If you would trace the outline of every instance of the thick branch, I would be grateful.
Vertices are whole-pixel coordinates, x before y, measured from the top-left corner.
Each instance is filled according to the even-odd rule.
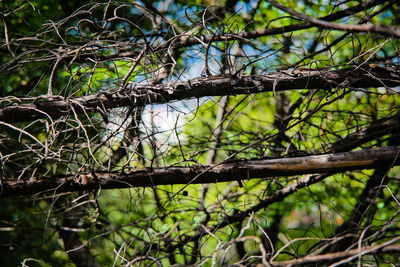
[[[350,151],[365,143],[379,138],[389,134],[393,135],[392,139],[393,138],[399,138],[400,131],[399,130],[400,117],[400,113],[397,113],[396,115],[380,119],[373,122],[367,127],[359,129],[355,132],[347,136],[343,139],[333,144],[331,148],[326,151],[328,153],[336,153]]]
[[[62,192],[90,190],[101,188],[106,189],[136,187],[144,187],[156,185],[191,184],[197,184],[234,181],[255,178],[270,178],[278,176],[297,175],[303,174],[343,172],[344,171],[375,168],[382,164],[390,162],[396,165],[400,162],[398,158],[400,151],[400,146],[383,147],[352,152],[318,155],[302,157],[259,160],[244,161],[229,163],[225,163],[213,166],[175,167],[138,170],[126,173],[108,172],[98,173],[94,175],[81,174],[79,179],[73,176],[61,177],[41,177],[37,180],[23,181],[25,180],[10,181],[2,180],[2,196],[17,195],[30,195],[38,193],[51,191]]]
[[[128,106],[143,106],[149,104],[157,104],[192,98],[198,98],[206,96],[216,96],[233,95],[299,89],[330,89],[338,87],[346,87],[363,88],[387,86],[392,87],[400,85],[400,70],[387,67],[359,68],[347,68],[339,70],[312,70],[277,72],[261,75],[245,76],[240,79],[234,76],[223,76],[199,77],[183,82],[176,83],[170,86],[164,85],[138,85],[134,88],[117,91],[111,90],[87,96],[55,101],[43,101],[35,103],[10,106],[0,109],[0,121],[11,123],[50,117],[54,118],[75,113],[80,114],[84,112],[96,112],[100,110]]]
[[[381,185],[386,183],[387,174],[392,167],[391,162],[388,162],[376,168],[368,180],[361,194],[358,198],[358,203],[355,205],[350,217],[334,230],[335,236],[358,232],[357,231],[361,228],[369,224],[370,221],[363,222],[363,218],[372,218],[377,211],[376,202],[378,196],[381,191]],[[343,238],[338,242],[335,243],[330,246],[325,247],[324,252],[332,251],[344,251],[356,242],[355,235],[349,235]],[[396,129],[391,130],[394,131],[398,131],[398,118],[399,114],[397,114],[385,123],[381,119],[380,121],[389,128],[391,124],[397,125]],[[392,146],[400,145],[400,140],[398,135],[392,134],[389,139],[389,145]],[[379,130],[379,121],[373,125],[371,125],[370,129],[375,129]]]
[[[310,176],[299,179],[285,187],[274,192],[274,194],[268,196],[257,204],[240,213],[225,216],[223,220],[219,223],[217,228],[223,227],[231,223],[243,220],[250,213],[259,211],[260,209],[265,208],[271,204],[282,200],[286,197],[296,192],[301,189],[309,186],[323,180],[331,175],[330,173]],[[379,120],[373,123],[370,126],[350,135],[344,139],[339,141],[332,146],[332,149],[328,149],[328,153],[337,153],[351,150],[371,140],[371,136],[375,136],[379,135],[382,136],[396,130],[398,125],[398,115]],[[389,161],[388,164],[393,163]]]
[[[347,263],[353,260],[357,260],[359,255],[361,256],[366,255],[383,253],[391,253],[395,254],[400,252],[400,245],[391,245],[387,246],[377,245],[379,246],[374,246],[366,247],[361,249],[355,249],[333,253],[331,253],[320,255],[312,255],[308,256],[298,259],[291,260],[278,262],[272,262],[270,266],[298,266],[302,265],[315,264],[319,263],[320,264],[332,262],[348,258],[348,260],[345,260],[344,263]]]

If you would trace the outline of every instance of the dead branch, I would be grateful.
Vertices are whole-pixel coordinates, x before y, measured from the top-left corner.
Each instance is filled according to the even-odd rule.
[[[375,168],[383,163],[392,162],[396,166],[399,162],[400,146],[369,149],[351,152],[317,155],[302,157],[256,160],[217,164],[213,166],[171,167],[138,170],[125,173],[111,172],[100,172],[92,174],[80,174],[86,179],[77,179],[73,176],[59,177],[40,177],[36,180],[26,181],[22,180],[10,181],[2,181],[2,196],[21,195],[31,195],[43,192],[64,192],[103,189],[138,187],[144,187],[158,185],[189,184],[198,184],[233,181],[257,178],[269,178],[280,176],[320,173],[331,173],[355,170]]]
[[[209,96],[215,96],[234,95],[300,89],[324,89],[328,90],[339,87],[367,88],[385,86],[389,87],[400,86],[400,70],[388,67],[370,67],[348,68],[337,70],[301,70],[270,73],[266,75],[245,76],[240,79],[234,76],[222,76],[200,77],[184,82],[180,82],[170,86],[164,85],[138,85],[126,90],[118,91],[111,89],[107,91],[86,96],[64,100],[42,101],[34,103],[10,106],[0,109],[0,121],[10,123],[33,120],[48,117],[55,118],[75,113],[80,114],[86,112],[96,112],[103,107],[107,109],[128,106],[144,106],[150,104],[166,103],[179,100]]]
[[[373,25],[369,24],[355,25],[334,23],[325,21],[320,19],[316,19],[307,15],[300,13],[281,4],[274,0],[266,0],[274,6],[296,17],[307,21],[315,25],[323,28],[330,29],[338,30],[348,32],[369,32],[376,33],[380,34],[384,36],[389,36],[400,37],[400,27],[394,27],[386,25]]]
[[[312,255],[308,256],[298,259],[291,260],[278,262],[273,262],[269,264],[276,267],[281,266],[296,266],[310,264],[323,263],[327,263],[344,259],[350,258],[347,262],[357,259],[359,254],[360,255],[386,253],[400,253],[400,245],[391,245],[385,246],[379,245],[377,246],[373,246],[365,247],[361,249],[353,249],[348,251],[344,251],[333,253],[329,253],[321,255]]]

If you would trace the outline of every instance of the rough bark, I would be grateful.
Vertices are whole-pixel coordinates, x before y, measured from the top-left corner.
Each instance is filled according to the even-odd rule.
[[[299,89],[322,89],[329,90],[340,87],[364,88],[377,87],[391,87],[400,86],[400,70],[388,67],[381,67],[365,65],[365,67],[349,68],[337,70],[303,70],[275,72],[264,75],[256,75],[239,77],[235,76],[220,76],[200,77],[184,82],[176,83],[170,86],[164,85],[139,85],[133,88],[121,90],[111,90],[86,96],[63,100],[43,101],[38,100],[37,102],[5,107],[0,109],[0,122],[10,123],[33,120],[41,118],[55,118],[66,115],[79,114],[86,112],[97,112],[101,110],[127,106],[144,106],[148,104],[157,104],[186,99],[208,96],[219,96],[260,93]]]
[[[22,180],[12,181],[3,181],[1,191],[3,196],[16,195],[30,195],[43,192],[64,192],[90,190],[101,188],[105,189],[135,187],[142,187],[158,185],[211,183],[233,181],[255,178],[269,178],[278,176],[297,175],[303,174],[343,172],[348,170],[369,169],[391,162],[397,166],[399,162],[400,146],[391,146],[382,148],[368,149],[351,152],[317,155],[302,157],[242,161],[223,163],[212,166],[174,167],[170,167],[138,170],[125,173],[111,172],[96,173],[62,177],[41,177],[36,180],[26,181]]]
[[[338,242],[333,244],[333,246],[327,246],[324,252],[333,251],[331,252],[339,251],[343,251],[349,248],[356,243],[356,235],[349,235],[349,234],[358,232],[360,228],[366,227],[370,224],[369,220],[363,221],[366,218],[373,218],[377,210],[376,204],[376,200],[381,191],[381,186],[386,184],[387,175],[392,166],[391,162],[389,161],[377,167],[366,183],[365,187],[358,199],[358,203],[354,207],[351,217],[336,229],[335,232],[337,236],[348,234],[348,236],[343,238]],[[370,128],[379,130],[379,125],[387,125],[389,128],[391,124],[390,122],[394,123],[398,117],[397,115],[386,121],[380,120],[373,124]],[[400,141],[398,135],[392,135],[389,140],[389,145],[394,146],[399,145]],[[364,131],[358,131],[361,133]]]

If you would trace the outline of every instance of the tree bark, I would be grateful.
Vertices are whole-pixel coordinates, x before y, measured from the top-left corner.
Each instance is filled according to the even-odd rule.
[[[73,98],[65,100],[39,101],[35,103],[23,104],[5,107],[0,109],[0,124],[33,120],[41,118],[55,118],[66,115],[79,114],[86,112],[97,112],[101,110],[127,106],[144,106],[150,104],[160,104],[179,100],[209,96],[218,96],[233,95],[301,89],[323,89],[328,90],[347,87],[358,88],[383,87],[391,87],[400,86],[400,70],[395,68],[364,65],[366,67],[350,68],[335,70],[300,70],[270,73],[266,75],[256,75],[239,77],[226,75],[205,77],[199,77],[183,82],[176,83],[170,86],[164,85],[138,85],[133,88],[121,90],[111,90],[86,96]]]
[[[40,177],[36,180],[26,181],[22,180],[6,181],[2,182],[1,192],[2,196],[21,195],[30,195],[48,192],[54,193],[89,190],[137,187],[144,187],[158,185],[189,184],[197,184],[234,181],[255,178],[269,178],[281,176],[322,173],[332,173],[352,170],[369,169],[390,163],[394,166],[399,164],[400,146],[390,146],[381,148],[367,149],[359,151],[288,158],[241,161],[223,163],[211,166],[175,167],[169,167],[137,170],[125,173],[115,172],[99,172],[91,174],[81,174],[77,176],[51,177]]]

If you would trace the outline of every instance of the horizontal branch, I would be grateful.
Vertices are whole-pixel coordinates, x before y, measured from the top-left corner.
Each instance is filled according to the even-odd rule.
[[[251,31],[242,31],[236,34],[228,33],[216,33],[211,36],[199,36],[195,38],[185,34],[171,38],[162,43],[158,46],[152,47],[152,52],[157,52],[174,49],[188,47],[204,43],[226,41],[249,39],[257,38],[261,37],[292,32],[311,28],[316,26],[315,24],[308,22],[307,22],[279,27],[268,27]],[[115,53],[108,55],[102,55],[89,49],[80,51],[82,53],[77,57],[75,51],[70,51],[63,55],[62,56],[64,60],[74,60],[74,62],[84,62],[88,60],[97,62],[98,61],[103,61],[114,60],[119,58],[136,57],[140,52],[133,50],[131,46],[127,48],[119,50]],[[368,0],[357,5],[347,8],[319,18],[318,19],[325,21],[336,21],[371,8],[387,1],[388,0]],[[40,61],[57,60],[57,55],[41,58]],[[12,68],[13,64],[21,63],[21,60],[14,60],[6,65],[6,68]]]
[[[86,96],[65,100],[39,101],[35,103],[4,107],[0,109],[0,121],[11,123],[31,120],[48,117],[55,118],[66,115],[79,114],[86,112],[97,112],[106,109],[129,106],[144,106],[148,104],[160,104],[179,100],[209,96],[215,96],[234,95],[300,89],[330,89],[340,87],[367,88],[384,86],[389,87],[400,86],[400,70],[387,67],[368,67],[348,68],[337,70],[303,70],[275,72],[264,75],[243,76],[239,78],[235,76],[221,76],[199,77],[184,82],[180,82],[170,85],[135,85],[123,90],[111,90]]]
[[[319,19],[316,19],[307,15],[298,12],[281,4],[274,0],[266,0],[271,4],[279,9],[288,13],[294,16],[307,21],[317,26],[328,29],[332,29],[337,30],[349,32],[368,32],[377,33],[386,36],[393,36],[399,38],[400,36],[400,27],[396,27],[385,25],[380,25],[362,24],[362,25],[334,23]]]
[[[137,170],[125,173],[111,172],[101,172],[90,174],[81,174],[76,176],[56,177],[40,177],[36,180],[23,181],[25,180],[2,181],[1,194],[5,196],[16,195],[31,195],[43,192],[65,192],[91,190],[100,188],[107,189],[138,187],[145,187],[157,185],[192,184],[200,184],[243,180],[255,178],[269,178],[280,176],[320,173],[332,173],[353,170],[368,169],[392,162],[395,165],[399,163],[400,146],[393,146],[383,148],[367,149],[359,151],[331,154],[316,155],[303,157],[256,160],[223,163],[212,166],[174,167]]]
[[[248,32],[244,31],[240,33],[236,34],[226,34],[224,33],[213,36],[205,37],[200,42],[199,38],[187,38],[187,36],[183,36],[178,39],[174,38],[164,43],[158,47],[153,48],[156,51],[174,48],[186,47],[198,44],[202,42],[206,43],[211,42],[247,39],[257,38],[265,36],[280,34],[302,30],[311,28],[316,26],[315,24],[308,22],[296,24],[273,28],[260,29]],[[342,10],[336,12],[329,15],[318,18],[319,20],[328,21],[335,21],[373,7],[380,4],[386,2],[386,0],[371,0],[363,2],[358,5]],[[124,56],[133,56],[135,52],[130,51],[122,54]]]
[[[333,253],[329,253],[321,255],[314,255],[292,260],[277,262],[272,262],[271,266],[277,267],[282,266],[297,266],[315,264],[320,264],[332,262],[348,258],[348,259],[344,261],[341,265],[358,259],[358,255],[359,256],[382,253],[391,253],[398,254],[400,251],[400,245],[391,245],[385,246],[380,245],[374,246],[365,247],[361,249],[355,249]]]

